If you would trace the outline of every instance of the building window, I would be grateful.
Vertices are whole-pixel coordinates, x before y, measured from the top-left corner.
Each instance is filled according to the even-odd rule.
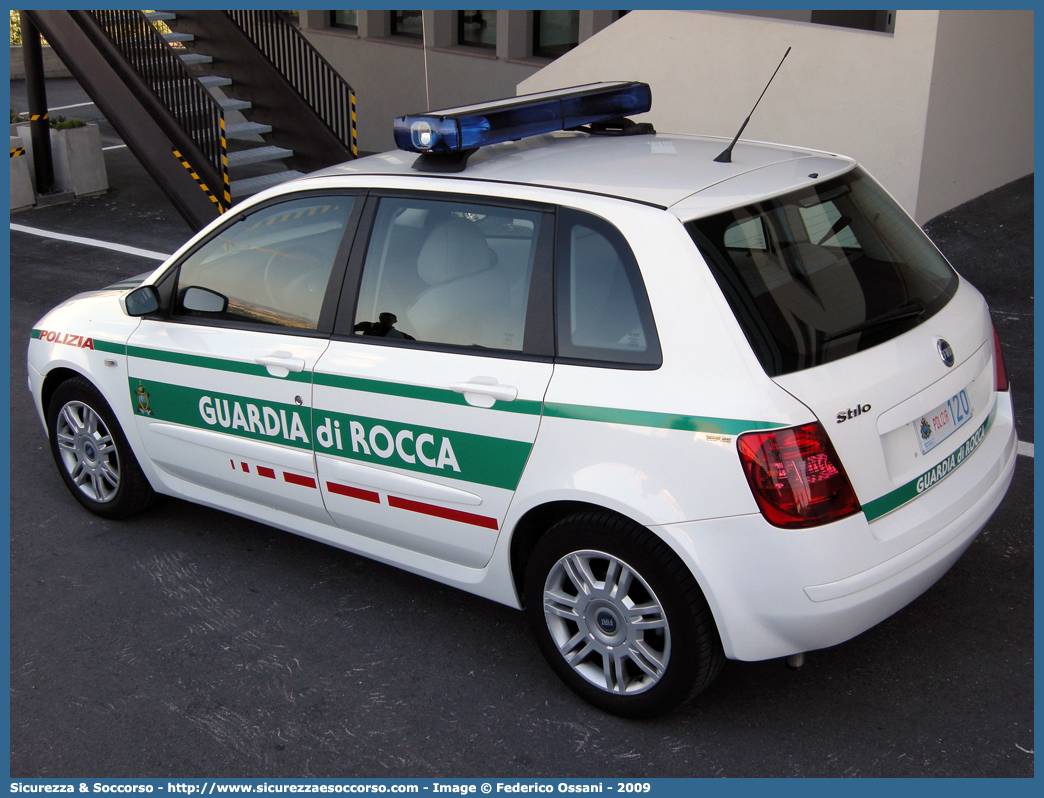
[[[392,10],[391,15],[391,35],[419,39],[423,39],[422,10]]]
[[[538,57],[549,58],[558,58],[579,44],[579,11],[545,11],[534,11],[533,44],[533,54]]]
[[[492,10],[457,11],[457,43],[461,45],[495,49],[497,42],[497,11]]]
[[[331,15],[331,26],[337,28],[347,29],[354,32],[358,30],[358,10],[334,10]]]
[[[872,31],[894,33],[895,10],[812,10],[811,15],[811,22],[817,24],[830,25]]]

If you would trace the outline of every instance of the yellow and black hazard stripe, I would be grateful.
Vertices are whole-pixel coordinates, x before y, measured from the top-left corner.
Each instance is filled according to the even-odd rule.
[[[358,154],[357,138],[356,115],[356,97],[354,91],[349,91],[350,107],[350,139],[352,156],[357,158]]]
[[[30,122],[39,121],[48,119],[48,115],[45,111],[43,114],[36,114],[30,116]]]
[[[202,179],[180,152],[175,147],[172,151],[174,155],[186,169],[195,182],[213,203],[217,206],[219,214],[224,212],[225,208],[219,199],[209,187],[204,183]]]
[[[225,129],[225,120],[223,114],[219,117],[220,133],[221,156],[224,204],[219,203],[219,212],[223,213],[232,204],[231,200],[229,170],[227,156],[227,143]]]
[[[13,158],[25,155],[25,147],[14,147],[10,149],[10,157]]]

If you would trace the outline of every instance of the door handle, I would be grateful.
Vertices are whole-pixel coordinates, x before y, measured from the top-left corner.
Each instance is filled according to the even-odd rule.
[[[305,366],[305,359],[292,357],[290,353],[286,352],[276,352],[268,356],[257,357],[254,361],[258,364],[266,367],[273,376],[282,377],[287,376],[289,372],[302,372]]]
[[[475,377],[465,383],[450,385],[452,391],[463,394],[467,400],[469,394],[486,397],[490,397],[495,400],[508,402],[513,401],[518,397],[518,391],[515,387],[498,383],[495,378],[485,377]]]

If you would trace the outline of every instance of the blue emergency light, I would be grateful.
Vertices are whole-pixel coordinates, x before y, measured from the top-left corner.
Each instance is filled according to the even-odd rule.
[[[585,85],[480,104],[395,118],[394,137],[398,149],[435,156],[469,153],[478,147],[556,131],[570,129],[649,111],[651,107],[651,91],[648,84],[637,82],[605,82]]]

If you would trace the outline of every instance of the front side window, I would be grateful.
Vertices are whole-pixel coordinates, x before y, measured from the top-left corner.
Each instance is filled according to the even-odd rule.
[[[355,335],[520,352],[523,348],[529,288],[543,215],[537,211],[464,202],[405,198],[385,198],[380,201],[367,250],[353,326]]]
[[[623,236],[605,220],[572,209],[563,209],[559,217],[557,255],[556,306],[557,341],[558,353],[561,357],[627,365],[654,367],[661,363],[661,354],[645,288],[635,259]]]
[[[303,330],[316,330],[330,277],[353,204],[351,196],[313,196],[265,207],[222,230],[183,261],[178,271],[173,314],[177,317],[223,320]]]
[[[685,226],[706,260],[761,364],[771,377],[841,359],[905,333],[941,309],[957,290],[958,277],[919,228],[874,180],[858,169],[838,178],[730,212],[688,222]]]

